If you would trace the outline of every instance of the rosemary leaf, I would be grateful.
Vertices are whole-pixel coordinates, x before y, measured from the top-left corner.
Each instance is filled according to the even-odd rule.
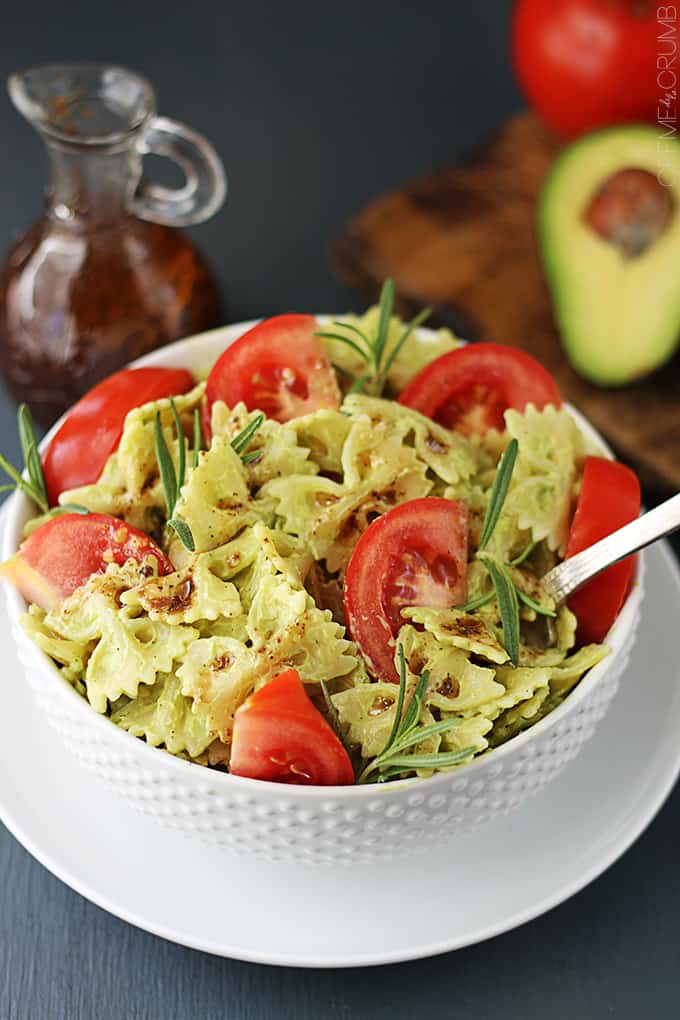
[[[495,598],[495,590],[493,590],[467,603],[454,607],[461,612],[471,612],[488,604]]]
[[[79,504],[63,504],[50,509],[45,513],[33,518],[26,523],[23,534],[25,538],[44,524],[59,516],[66,514],[73,514],[86,515],[90,513],[89,509]]]
[[[201,422],[201,417],[199,409],[195,407],[193,415],[193,453],[192,464],[193,468],[197,467],[199,463],[199,456],[204,447],[204,440]]]
[[[47,513],[50,507],[45,508],[45,504],[40,493],[36,492],[36,491],[30,482],[23,478],[17,487],[27,495],[36,505],[42,514]]]
[[[536,612],[537,614],[550,617],[555,618],[557,614],[554,610],[550,610],[545,608],[524,592],[516,585],[515,586],[517,596],[524,604]]]
[[[407,778],[404,776],[405,768],[401,767],[392,768],[388,766],[383,767],[377,775],[373,775],[372,778],[358,779],[357,782],[362,784],[367,782],[374,783],[383,784],[395,778]]]
[[[231,448],[240,456],[241,456],[264,421],[264,415],[259,412],[231,441]]]
[[[393,363],[400,351],[415,329],[419,328],[427,318],[431,315],[432,311],[431,307],[426,307],[417,315],[410,322],[405,329],[397,343],[389,354],[381,371],[382,378],[386,378]]]
[[[518,451],[518,440],[514,437],[508,445],[499,463],[492,488],[488,505],[484,520],[478,547],[480,551],[484,549],[490,540],[503,508],[508,491]]]
[[[16,487],[24,488],[28,485],[27,480],[23,478],[14,466],[0,453],[0,466],[14,482]]]
[[[400,729],[402,712],[405,698],[407,684],[405,655],[401,642],[398,647],[399,667],[399,689],[394,719],[390,734],[384,748],[379,757],[383,756],[389,749],[392,745]]]
[[[364,783],[372,781],[370,778],[373,774],[380,771],[389,764],[389,755],[385,754],[377,757],[371,760],[356,777],[356,784],[360,785]]]
[[[352,372],[351,372],[339,364],[335,362],[331,362],[331,366],[338,374],[342,375],[351,380],[355,378]]]
[[[390,758],[388,762],[390,769],[399,767],[403,769],[431,768],[436,769],[457,765],[475,752],[475,747],[469,747],[459,751],[447,752],[436,752],[429,754],[418,754],[396,755]]]
[[[175,403],[174,399],[170,398],[170,404],[173,415],[178,446],[177,490],[176,501],[178,500],[181,489],[185,482],[186,468],[186,439]]]
[[[514,567],[519,566],[525,562],[536,548],[537,542],[531,540],[521,554],[520,553],[517,557],[510,561],[510,565]]]
[[[352,750],[347,740],[341,724],[337,710],[333,704],[329,690],[325,681],[321,680],[320,685],[331,726],[344,748],[354,768],[354,758]]]
[[[177,500],[177,478],[173,462],[168,450],[163,433],[160,412],[157,412],[155,422],[155,450],[165,497],[168,518],[172,518]]]
[[[23,403],[19,406],[17,415],[18,423],[18,429],[24,460],[26,461],[30,448],[36,441],[30,410],[27,404]]]
[[[19,434],[26,471],[32,491],[32,497],[43,513],[49,509],[49,503],[42,465],[38,449],[38,443],[33,424],[31,413],[27,404],[23,403],[19,406],[17,417]]]
[[[241,459],[242,463],[247,464],[253,463],[260,459],[264,452],[262,448],[250,451],[247,451],[241,455]]]
[[[335,339],[345,344],[354,350],[361,359],[365,362],[369,362],[371,356],[354,341],[350,338],[329,330],[320,330],[313,335],[323,338]]]
[[[483,557],[483,561],[493,582],[500,613],[502,625],[504,647],[513,666],[517,667],[519,662],[519,610],[517,590],[512,580],[504,568],[489,557]]]
[[[337,326],[349,330],[359,337],[366,346],[369,350],[371,346],[370,341],[365,332],[355,324],[347,321],[339,320],[334,320],[332,323],[333,326]]]
[[[193,536],[189,526],[186,521],[180,518],[172,518],[167,521],[168,526],[172,528],[180,539],[185,548],[191,552],[195,552],[195,544]]]
[[[11,463],[7,461],[5,457],[0,454],[0,466],[13,481],[12,488],[21,490],[30,499],[38,506],[41,511],[45,512],[47,508],[44,505],[42,494],[36,491],[29,480],[21,476]]]
[[[49,500],[47,495],[45,479],[43,473],[42,464],[37,446],[34,442],[30,447],[26,459],[26,467],[32,487],[38,497],[36,501],[41,510],[45,513],[49,508]]]
[[[364,375],[357,377],[352,384],[348,391],[348,395],[356,394],[361,392],[366,382],[372,377],[368,374],[364,374]]]
[[[384,281],[381,291],[379,302],[379,318],[377,335],[373,347],[373,353],[375,374],[378,374],[389,332],[390,322],[393,310],[395,289],[393,281],[389,278]]]
[[[378,329],[373,346],[373,361],[376,376],[379,370],[389,331],[389,321],[395,305],[395,284],[387,276],[380,292],[378,323]]]

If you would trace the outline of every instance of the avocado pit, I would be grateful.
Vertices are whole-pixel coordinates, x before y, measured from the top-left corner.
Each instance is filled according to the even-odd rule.
[[[626,259],[638,258],[659,238],[670,225],[675,213],[675,203],[670,189],[661,184],[655,175],[645,170],[634,168],[625,168],[608,177],[588,203],[584,213],[585,222],[603,239],[618,248]]]

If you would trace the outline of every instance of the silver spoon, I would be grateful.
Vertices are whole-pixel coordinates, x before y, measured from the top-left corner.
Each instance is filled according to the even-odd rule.
[[[680,528],[680,497],[679,493],[571,558],[567,559],[544,575],[541,580],[543,587],[558,605],[564,602],[571,594],[606,568]]]

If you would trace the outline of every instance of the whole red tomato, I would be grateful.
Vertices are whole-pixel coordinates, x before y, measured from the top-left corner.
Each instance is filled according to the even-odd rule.
[[[518,0],[514,10],[512,29],[512,48],[514,68],[527,99],[542,118],[560,137],[568,139],[597,128],[616,123],[656,120],[675,109],[680,69],[678,20],[680,8],[654,0]]]

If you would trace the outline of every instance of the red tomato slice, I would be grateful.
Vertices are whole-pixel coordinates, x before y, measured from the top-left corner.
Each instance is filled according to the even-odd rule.
[[[193,377],[187,370],[161,367],[142,367],[119,371],[98,384],[80,399],[69,411],[63,423],[51,441],[45,456],[43,466],[50,504],[55,505],[61,492],[97,481],[108,458],[116,449],[120,441],[126,415],[130,410],[149,402],[186,392],[194,385]]]
[[[322,408],[338,408],[340,403],[340,394],[334,372],[328,360],[321,339],[313,335],[318,327],[313,315],[287,314],[265,320],[249,330],[224,351],[213,367],[207,380],[204,428],[208,435],[210,409],[215,401],[222,400],[231,408],[241,401],[251,410],[261,410],[269,417],[284,422]]]
[[[349,785],[355,783],[352,764],[343,745],[329,724],[315,707],[307,694],[297,671],[292,669],[280,674],[245,701],[235,713],[230,768],[233,774],[251,778],[293,784],[328,786]]]
[[[400,612],[409,606],[442,607],[454,606],[465,602],[468,531],[467,510],[462,503],[439,498],[427,497],[401,504],[372,522],[354,547],[346,572],[343,596],[345,615],[350,633],[359,646],[369,668],[376,677],[388,681],[397,681],[394,663],[395,638],[404,621]]]
[[[147,535],[114,517],[104,514],[65,514],[55,517],[39,527],[23,542],[17,554],[0,566],[0,574],[17,588],[26,600],[48,610],[69,596],[94,574],[104,572],[109,563],[114,562],[123,565],[129,558],[141,563],[149,557],[156,560],[159,575],[173,572],[174,567],[161,550]]]
[[[585,464],[581,490],[571,527],[566,556],[573,556],[639,516],[641,501],[639,481],[634,473],[621,463],[597,457],[588,457]],[[633,581],[636,557],[629,557],[604,571],[572,596],[567,603],[578,619],[577,640],[579,644],[603,641],[619,613]]]
[[[482,434],[492,428],[503,430],[505,426],[503,416],[506,409],[511,408],[521,411],[531,402],[540,410],[548,404],[560,407],[562,402],[558,387],[552,375],[528,353],[513,347],[485,342],[466,345],[439,357],[416,375],[399,396],[399,402],[415,409],[446,427],[467,435]]]

